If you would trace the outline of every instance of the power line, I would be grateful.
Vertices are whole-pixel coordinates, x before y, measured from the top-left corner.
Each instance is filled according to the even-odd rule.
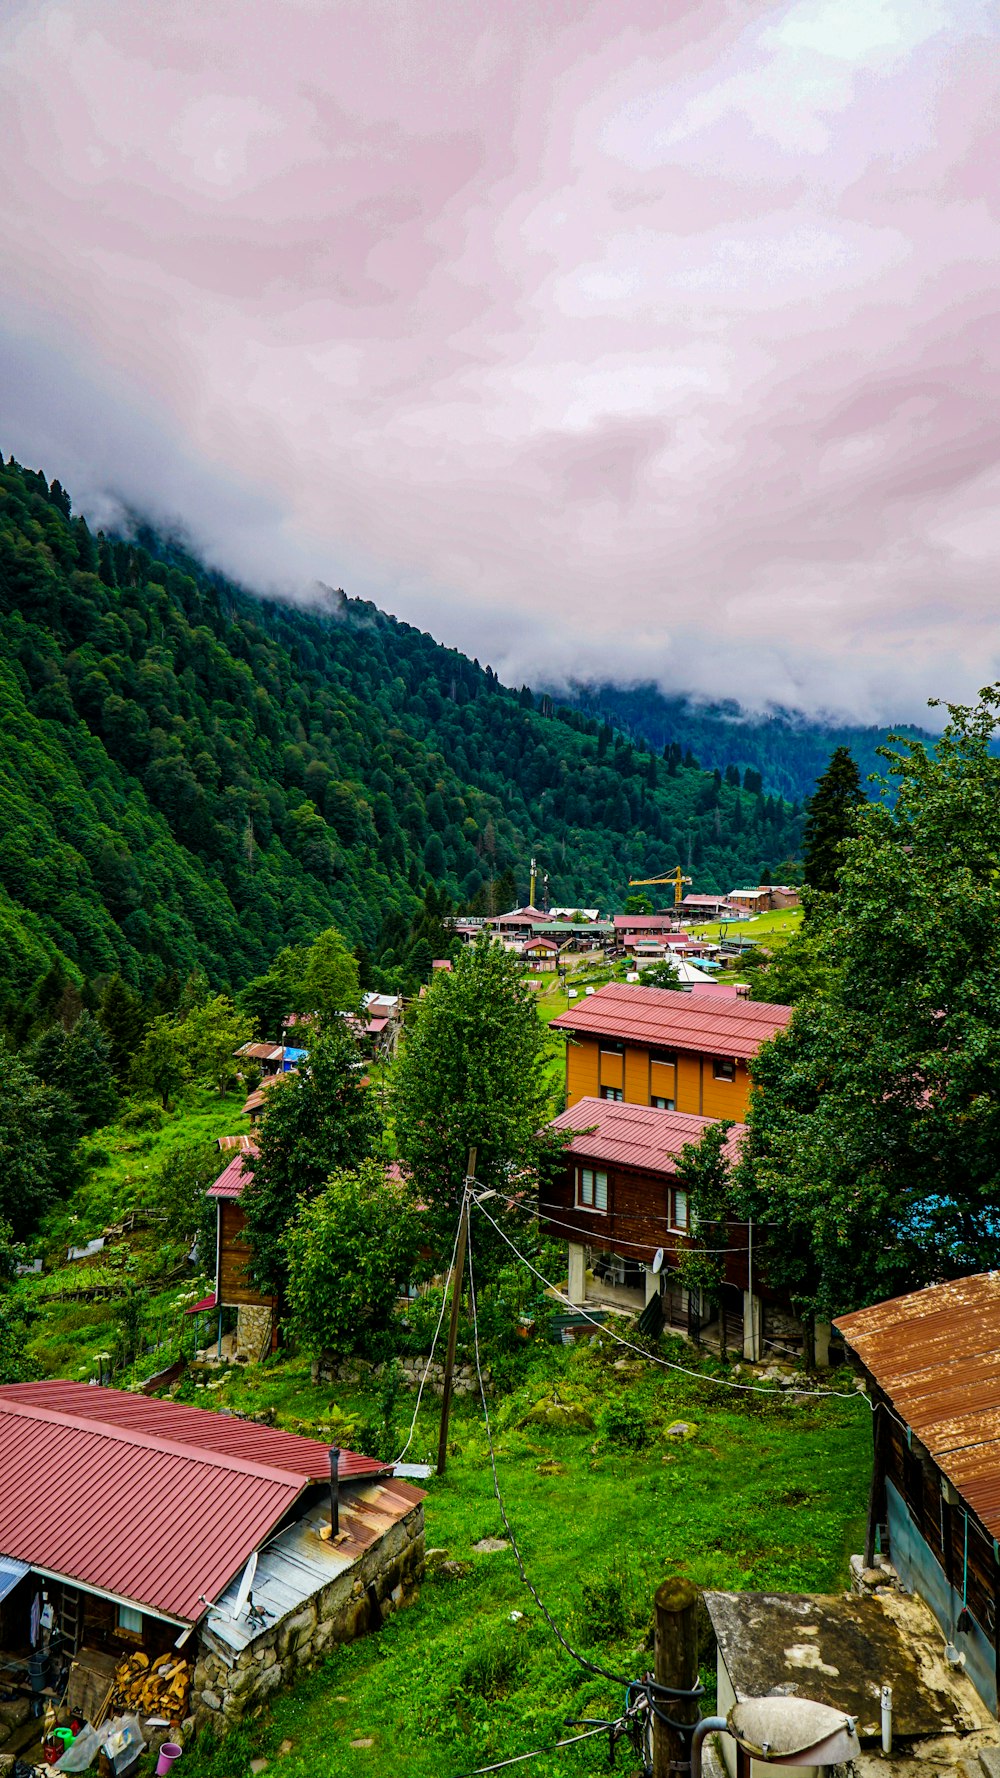
[[[431,1368],[437,1343],[443,1322],[448,1296],[448,1292],[454,1270],[459,1234],[457,1225],[450,1262],[442,1291],[441,1306],[425,1368],[419,1384],[412,1420],[407,1440],[399,1454],[393,1461],[399,1464],[413,1441],[424,1388]]]
[[[550,1282],[516,1246],[499,1223],[492,1217],[478,1197],[473,1192],[472,1201],[524,1266],[555,1296],[574,1312],[589,1322],[600,1332],[609,1336],[612,1340],[665,1369],[687,1376],[698,1382],[709,1382],[736,1392],[757,1393],[781,1398],[786,1392],[763,1385],[739,1383],[704,1372],[696,1371],[651,1352],[618,1334],[607,1324],[598,1321],[581,1305],[572,1302],[568,1295]],[[856,1401],[861,1397],[871,1412],[872,1405],[867,1396],[856,1390],[842,1391],[827,1389],[797,1389],[793,1392],[799,1396],[834,1398]]]

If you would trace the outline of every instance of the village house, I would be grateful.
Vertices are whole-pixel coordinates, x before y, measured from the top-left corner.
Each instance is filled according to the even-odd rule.
[[[730,917],[738,911],[726,896],[687,893],[680,904],[680,912],[683,918],[701,921]]]
[[[31,1707],[17,1687],[40,1681],[59,1697],[90,1692],[85,1710],[97,1712],[126,1681],[121,1662],[138,1650],[163,1667],[162,1712],[187,1734],[204,1723],[220,1728],[260,1711],[270,1695],[333,1645],[365,1634],[412,1594],[423,1573],[423,1493],[394,1477],[391,1465],[272,1428],[177,1403],[76,1383],[49,1381],[0,1387],[0,1692],[0,1734],[18,1728]]]
[[[744,1119],[750,1095],[748,1065],[762,1044],[782,1030],[790,1020],[792,1008],[717,995],[709,986],[686,993],[611,982],[552,1021],[552,1028],[569,1034],[566,1059],[566,1096],[570,1109],[585,1096],[716,1118]]]
[[[630,937],[635,938],[665,937],[678,933],[679,925],[678,919],[669,913],[660,914],[618,914],[613,916],[614,937],[616,944],[621,945]]]
[[[546,1181],[539,1207],[540,1218],[553,1238],[568,1242],[568,1295],[573,1303],[609,1305],[638,1312],[658,1294],[665,1324],[690,1338],[740,1352],[749,1359],[804,1350],[804,1329],[785,1301],[769,1288],[752,1259],[752,1240],[745,1223],[728,1222],[724,1275],[714,1296],[685,1288],[677,1270],[682,1254],[696,1246],[694,1209],[676,1168],[683,1147],[698,1142],[714,1119],[587,1097],[557,1117],[548,1128],[564,1140],[563,1165]],[[736,1159],[746,1127],[736,1123],[727,1136],[726,1155]],[[821,1323],[816,1340],[817,1362],[828,1362],[830,1329]]]
[[[239,1199],[252,1178],[252,1168],[247,1164],[257,1149],[253,1144],[236,1152],[206,1194],[217,1212],[217,1249],[215,1292],[191,1307],[190,1313],[218,1311],[220,1318],[224,1309],[236,1309],[236,1327],[225,1348],[236,1358],[253,1361],[260,1359],[273,1349],[277,1332],[277,1299],[260,1292],[251,1280],[249,1269],[251,1250],[246,1238],[245,1215]]]
[[[997,1713],[1000,1660],[1000,1273],[991,1272],[944,1283],[842,1316],[835,1323],[866,1377],[873,1410],[874,1467],[865,1558],[869,1569],[878,1551],[889,1558],[902,1583],[929,1605],[947,1643],[993,1714]]]
[[[560,946],[557,940],[547,937],[533,936],[524,942],[521,948],[521,955],[535,970],[556,970],[560,953]]]

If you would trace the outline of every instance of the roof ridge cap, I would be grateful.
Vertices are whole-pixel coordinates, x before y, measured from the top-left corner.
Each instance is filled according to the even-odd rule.
[[[180,1458],[287,1484],[297,1481],[300,1485],[317,1479],[304,1469],[281,1469],[225,1453],[185,1444],[154,1434],[137,1430],[132,1431],[111,1421],[73,1415],[54,1408],[50,1409],[23,1403],[3,1396],[0,1391],[0,1418],[5,1413],[45,1423],[54,1423],[90,1434],[95,1438],[109,1437],[123,1443],[169,1454]]]

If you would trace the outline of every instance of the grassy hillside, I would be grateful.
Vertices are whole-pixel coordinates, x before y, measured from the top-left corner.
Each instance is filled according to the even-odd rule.
[[[40,974],[56,960],[78,979],[119,971],[146,992],[166,969],[204,968],[213,984],[234,986],[262,968],[282,943],[306,939],[332,921],[392,967],[429,883],[459,902],[487,908],[526,895],[529,856],[549,871],[552,901],[620,907],[629,876],[662,872],[681,860],[703,889],[729,889],[799,850],[799,813],[771,798],[744,792],[678,759],[655,758],[583,715],[502,687],[493,672],[364,603],[322,590],[312,611],[258,600],[147,533],[130,542],[94,538],[59,484],[12,463],[0,465],[0,930],[4,960],[0,991],[8,1008],[22,1003]]]

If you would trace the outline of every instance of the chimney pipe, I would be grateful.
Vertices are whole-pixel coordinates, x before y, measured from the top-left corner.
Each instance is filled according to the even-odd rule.
[[[339,1531],[339,1470],[340,1448],[335,1446],[329,1450],[330,1476],[331,1522],[331,1537],[335,1537]]]

